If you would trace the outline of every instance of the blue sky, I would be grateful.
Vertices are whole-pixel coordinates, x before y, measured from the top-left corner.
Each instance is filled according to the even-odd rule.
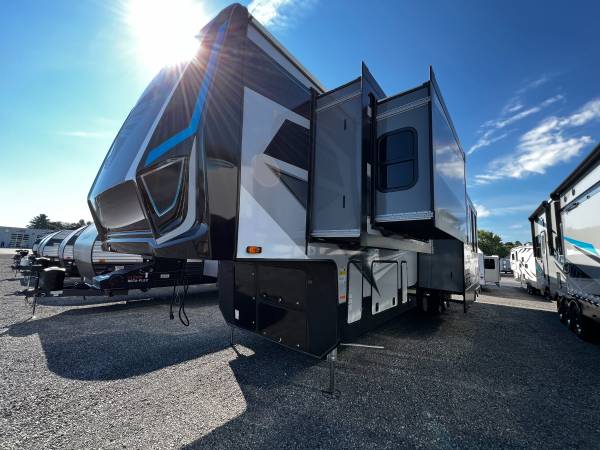
[[[600,140],[600,39],[597,34],[600,3],[591,1],[556,2],[552,1],[526,2],[429,1],[255,0],[251,6],[256,14],[279,40],[329,89],[358,76],[363,59],[389,95],[426,82],[429,64],[433,65],[464,148],[468,154],[469,193],[479,208],[481,228],[493,230],[507,240],[529,240],[527,216]],[[158,68],[193,44],[193,34],[228,2],[184,0],[61,1],[47,2],[39,1],[4,2],[0,23],[0,130],[3,142],[0,151],[0,225],[24,226],[33,215],[44,212],[55,220],[89,219],[85,198],[99,166],[126,115]]]

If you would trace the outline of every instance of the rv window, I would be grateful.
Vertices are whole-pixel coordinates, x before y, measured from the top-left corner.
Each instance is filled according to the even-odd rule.
[[[495,260],[491,258],[486,258],[484,261],[484,268],[487,269],[495,269]]]
[[[417,175],[416,146],[416,132],[413,128],[394,131],[385,135],[380,138],[378,146],[378,162],[379,168],[378,187],[380,191],[387,191],[407,189],[415,184]]]
[[[515,260],[515,255],[513,254],[511,254],[511,259],[514,260]]]

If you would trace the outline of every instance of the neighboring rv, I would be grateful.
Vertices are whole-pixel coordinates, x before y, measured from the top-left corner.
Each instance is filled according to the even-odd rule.
[[[547,241],[546,250],[557,263],[549,264],[548,273],[550,280],[555,279],[557,287],[557,307],[562,321],[568,324],[577,335],[585,337],[589,334],[591,323],[600,321],[600,158],[600,144],[582,162],[550,195],[551,201],[545,209],[551,213],[545,215],[553,221],[545,228],[552,231],[546,234],[554,237]],[[543,255],[542,240],[539,240],[538,254]],[[532,234],[536,234],[537,230],[532,221]]]
[[[543,201],[533,213],[529,217],[531,228],[533,247],[533,254],[535,258],[535,283],[532,283],[535,293],[541,294],[548,298],[556,299],[560,288],[560,280],[564,278],[562,261],[559,261],[556,246],[558,242],[558,230],[554,224],[557,224],[556,218],[556,214],[558,203],[553,200]]]
[[[34,290],[25,294],[29,296],[54,293],[62,290],[61,296],[98,295],[111,295],[115,292],[124,294],[133,289],[150,289],[160,287],[212,283],[217,279],[218,265],[216,261],[187,260],[174,260],[162,258],[142,257],[141,255],[103,251],[95,225],[91,224],[66,233],[62,241],[53,244],[57,249],[57,259],[44,258],[44,265],[35,272],[27,275],[37,277]],[[27,285],[33,285],[28,281]]]
[[[530,244],[525,244],[514,248],[510,251],[510,260],[514,278],[521,283],[521,287],[527,288],[528,293],[531,294],[536,293],[538,289],[538,279],[536,273],[536,262],[534,256],[533,246]]]
[[[480,286],[484,286],[485,284],[485,278],[484,259],[484,255],[482,251],[478,249],[477,253],[478,263],[479,282]]]
[[[510,257],[501,257],[499,261],[500,268],[500,272],[506,274],[512,273],[512,271]]]
[[[432,69],[428,82],[400,94],[387,96],[363,63],[360,77],[328,91],[240,5],[231,5],[204,28],[199,52],[189,64],[165,69],[151,82],[118,134],[92,186],[88,201],[102,241],[112,250],[157,257],[219,259],[220,308],[228,324],[253,332],[293,349],[320,357],[334,350],[337,345],[417,305],[432,311],[453,294],[474,300],[478,286],[476,263],[476,216],[466,197],[465,157]]]
[[[500,287],[500,266],[499,262],[500,258],[496,255],[487,256],[483,255],[484,276],[484,280],[485,284],[495,284]]]

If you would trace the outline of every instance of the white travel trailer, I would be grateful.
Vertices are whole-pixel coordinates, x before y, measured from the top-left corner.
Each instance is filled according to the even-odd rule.
[[[484,280],[485,284],[496,284],[498,287],[500,284],[500,271],[499,256],[495,255],[488,256],[484,255],[483,258],[484,276]]]
[[[453,293],[473,300],[478,286],[475,264],[467,264],[465,248],[477,249],[467,204],[464,154],[432,70],[426,83],[399,94],[388,97],[364,65],[358,78],[328,91],[240,5],[231,5],[203,28],[199,52],[188,64],[164,69],[147,88],[118,134],[92,186],[88,201],[102,241],[111,250],[170,258],[219,259],[220,308],[228,324],[258,334],[293,349],[320,357],[334,350],[340,342],[353,337],[420,303],[425,310],[435,309]]]
[[[538,287],[537,283],[538,281],[536,274],[536,265],[533,248],[532,244],[526,244],[513,248],[510,253],[510,261],[514,279],[520,282],[521,286],[527,288],[528,293],[533,294]]]
[[[477,254],[478,262],[478,266],[479,280],[480,286],[484,286],[485,284],[485,278],[484,259],[484,255],[482,251],[478,249]]]
[[[552,244],[552,250],[559,265],[555,273],[558,286],[557,305],[561,319],[570,326],[577,335],[585,337],[589,334],[591,324],[600,322],[600,163],[600,144],[582,162],[551,194],[552,204],[551,210],[553,221],[551,228],[556,234],[556,238]]]

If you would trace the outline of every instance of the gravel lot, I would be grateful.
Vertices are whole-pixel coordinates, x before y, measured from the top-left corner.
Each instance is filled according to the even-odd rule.
[[[234,348],[229,346],[229,329],[220,315],[214,289],[204,288],[188,301],[189,329],[168,318],[168,298],[87,306],[81,299],[44,302],[34,319],[27,321],[31,309],[12,293],[21,288],[9,269],[9,256],[0,257],[0,448],[143,448],[206,447],[211,448],[370,447],[520,447],[553,448],[600,446],[599,404],[600,346],[580,341],[559,323],[553,304],[525,294],[512,280],[503,279],[502,288],[490,287],[465,316],[459,304],[433,320],[409,312],[362,338],[360,344],[383,345],[385,349],[345,348],[340,351],[337,379],[341,397],[331,400],[320,393],[329,378],[327,364],[287,350],[259,338],[236,330]]]

